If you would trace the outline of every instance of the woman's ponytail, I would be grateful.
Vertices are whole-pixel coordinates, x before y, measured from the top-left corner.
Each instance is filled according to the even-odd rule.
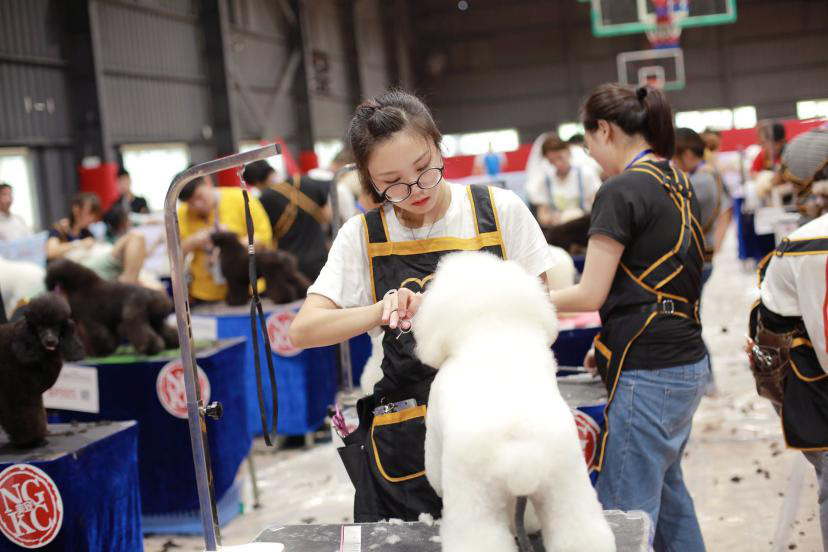
[[[671,108],[664,93],[659,89],[645,85],[634,90],[617,83],[607,83],[596,88],[585,102],[583,110],[583,124],[587,131],[597,130],[599,119],[614,123],[629,135],[640,134],[646,139],[657,155],[668,159],[672,157],[675,149],[675,134]]]

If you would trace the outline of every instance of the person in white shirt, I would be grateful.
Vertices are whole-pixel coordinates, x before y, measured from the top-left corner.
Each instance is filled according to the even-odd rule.
[[[12,186],[6,183],[0,183],[0,241],[13,240],[25,238],[30,236],[31,232],[25,222],[21,217],[10,212],[13,199]]]
[[[392,518],[414,521],[424,512],[439,517],[443,505],[425,478],[423,422],[430,386],[436,370],[421,363],[414,352],[415,342],[409,330],[424,290],[442,256],[456,250],[483,250],[518,263],[546,282],[546,272],[555,265],[541,231],[525,204],[511,191],[478,185],[462,186],[443,180],[444,161],[440,152],[441,135],[427,107],[417,97],[402,91],[391,91],[359,105],[347,131],[362,186],[381,207],[346,221],[333,243],[327,261],[291,327],[289,337],[298,348],[334,345],[367,331],[384,330],[382,379],[374,385],[374,394],[359,401],[360,428],[344,437],[345,446],[338,450],[356,489],[354,513],[356,523]]]
[[[541,146],[543,171],[527,182],[527,193],[529,201],[537,210],[538,221],[543,226],[554,226],[587,215],[590,211],[594,197],[601,183],[598,173],[588,164],[573,164],[569,145],[553,133],[549,133]]]
[[[781,179],[797,186],[797,205],[801,213],[817,217],[782,240],[773,252],[760,263],[760,300],[751,311],[748,354],[759,394],[771,400],[781,417],[783,433],[788,447],[801,450],[815,469],[819,485],[818,498],[824,551],[828,551],[828,345],[825,340],[828,327],[828,204],[828,132],[816,128],[793,139],[782,155]]]
[[[775,404],[782,418],[782,426],[786,443],[789,447],[801,450],[816,470],[819,487],[820,520],[824,546],[828,551],[828,351],[826,347],[826,319],[825,306],[828,302],[826,283],[828,279],[828,214],[824,214],[789,235],[769,258],[761,285],[761,301],[753,313],[752,341],[749,348],[754,366],[761,361],[762,345],[772,348],[780,344],[762,335],[792,336],[784,355],[788,355],[791,363],[785,368],[786,376]],[[761,322],[761,330],[756,328],[756,316]]]

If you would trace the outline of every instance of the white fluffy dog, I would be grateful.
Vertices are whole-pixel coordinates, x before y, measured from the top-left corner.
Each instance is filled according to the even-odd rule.
[[[413,322],[418,355],[425,364],[440,368],[432,384],[426,418],[425,465],[428,480],[444,501],[441,535],[444,551],[504,552],[517,550],[510,526],[514,516],[516,497],[527,496],[538,517],[546,551],[614,552],[616,543],[590,482],[572,414],[557,389],[555,360],[549,347],[557,336],[557,319],[541,282],[515,262],[505,262],[487,253],[463,252],[444,256]]]

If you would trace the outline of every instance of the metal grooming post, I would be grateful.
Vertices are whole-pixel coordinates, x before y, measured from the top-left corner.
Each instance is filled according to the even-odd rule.
[[[191,319],[180,239],[180,231],[177,213],[177,202],[181,189],[191,180],[280,154],[279,145],[272,144],[267,146],[247,152],[233,155],[191,167],[174,178],[166,196],[164,210],[168,252],[170,263],[173,295],[185,383],[189,427],[197,485],[200,513],[203,527],[206,551],[217,551],[220,544],[220,534],[206,429],[205,415],[209,415],[207,406],[203,404],[199,388],[196,384],[196,367],[193,350]]]
[[[330,190],[330,199],[332,210],[332,237],[335,239],[339,230],[343,223],[339,209],[338,182],[341,177],[347,173],[356,170],[356,165],[352,163],[345,165],[336,171],[334,175]],[[340,373],[341,383],[340,392],[344,395],[350,396],[354,392],[352,367],[349,340],[344,340],[339,346],[341,374]]]

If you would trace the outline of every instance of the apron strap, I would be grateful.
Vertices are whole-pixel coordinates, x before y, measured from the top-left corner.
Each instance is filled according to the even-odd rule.
[[[387,230],[383,212],[381,207],[367,212],[362,215],[364,225],[367,230],[368,243],[386,243],[390,241]]]
[[[471,203],[475,220],[477,234],[496,232],[499,230],[497,218],[489,187],[481,185],[468,185],[467,188]]]
[[[692,213],[690,209],[692,189],[685,175],[680,176],[673,168],[672,176],[667,174],[656,166],[643,161],[630,170],[638,172],[643,172],[656,178],[670,197],[681,215],[681,226],[676,245],[658,260],[647,268],[640,274],[633,277],[634,281],[649,291],[657,290],[661,292],[669,283],[683,271],[688,262],[692,246],[696,245],[699,255],[703,261],[704,255],[701,245],[703,237],[697,237],[694,230]]]
[[[808,255],[828,254],[828,236],[805,239],[792,240],[788,238],[783,239],[780,244],[776,249],[774,253],[775,256]]]
[[[289,200],[289,204],[284,210],[274,227],[274,237],[278,239],[284,236],[292,226],[300,209],[312,217],[321,225],[325,224],[325,221],[322,208],[300,189],[301,183],[301,179],[300,175],[295,175],[292,180],[292,183],[282,182],[270,187],[275,191]]]

